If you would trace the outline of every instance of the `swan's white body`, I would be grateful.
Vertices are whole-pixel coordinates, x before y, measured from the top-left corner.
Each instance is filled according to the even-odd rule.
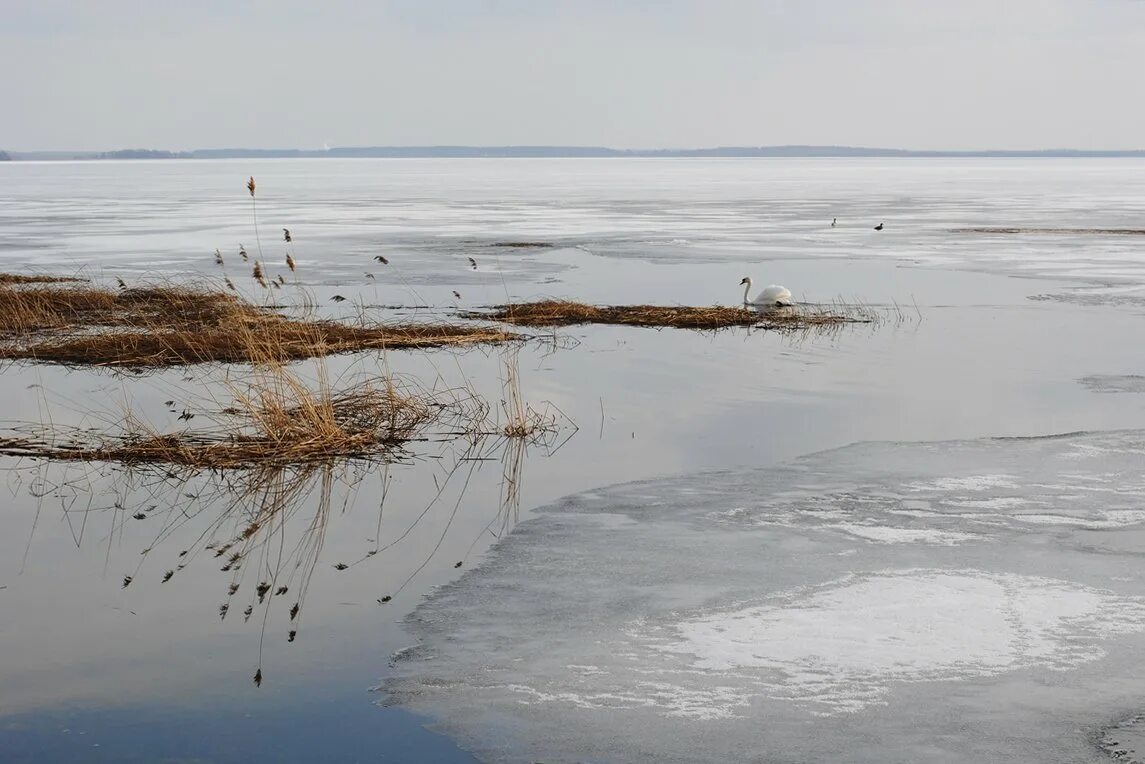
[[[749,293],[752,287],[752,279],[745,276],[741,283],[745,285],[744,300],[744,305],[769,306],[783,306],[793,304],[792,294],[786,287],[775,285],[769,285],[753,298],[749,298]]]

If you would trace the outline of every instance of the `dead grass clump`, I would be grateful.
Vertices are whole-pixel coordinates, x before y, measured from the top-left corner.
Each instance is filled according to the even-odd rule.
[[[133,466],[142,465],[218,470],[295,467],[348,459],[386,458],[397,453],[427,425],[452,416],[477,416],[465,410],[465,398],[402,388],[390,378],[364,383],[348,390],[334,391],[324,380],[315,388],[282,368],[261,370],[242,387],[232,387],[233,403],[222,412],[211,417],[214,427],[171,433],[157,433],[128,414],[120,432],[94,435],[86,430],[63,436],[46,431],[33,436],[0,438],[0,454],[63,461],[110,462]]]
[[[419,348],[505,342],[516,336],[496,329],[467,326],[413,323],[397,324],[354,324],[325,320],[290,318],[226,292],[181,285],[111,290],[94,286],[22,287],[0,285],[0,359],[25,359],[65,364],[144,368],[212,362],[236,363],[281,362],[362,350]]]
[[[537,326],[562,326],[590,323],[615,324],[650,327],[670,327],[694,329],[717,329],[736,326],[752,326],[775,329],[795,329],[871,321],[867,315],[850,315],[830,310],[813,310],[786,308],[763,312],[745,308],[716,306],[710,307],[637,305],[629,306],[596,306],[570,301],[551,300],[535,302],[495,306],[489,311],[464,314],[469,318],[494,320],[516,325]]]
[[[145,326],[149,328],[185,324],[221,324],[236,317],[259,315],[260,309],[231,295],[188,286],[161,286],[113,290],[89,285],[60,287],[0,285],[0,333],[15,334],[74,328]]]

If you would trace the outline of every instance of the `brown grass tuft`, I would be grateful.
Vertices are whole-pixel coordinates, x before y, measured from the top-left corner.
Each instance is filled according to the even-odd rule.
[[[95,434],[80,429],[62,437],[58,431],[42,430],[31,436],[0,438],[0,454],[63,461],[110,462],[132,466],[145,465],[217,470],[295,467],[328,463],[333,460],[385,458],[396,453],[431,423],[449,419],[450,427],[484,415],[483,404],[451,391],[433,394],[400,386],[391,378],[383,378],[337,392],[323,378],[315,388],[281,367],[262,367],[240,386],[231,384],[232,403],[221,413],[209,416],[215,427],[159,434],[128,414],[119,433]]]
[[[717,329],[736,326],[752,326],[769,329],[801,329],[819,326],[830,326],[856,322],[867,322],[873,319],[863,314],[849,315],[841,312],[787,308],[763,312],[745,308],[716,306],[706,307],[639,305],[627,306],[596,306],[570,301],[550,300],[527,303],[493,306],[488,312],[472,312],[464,314],[467,318],[493,320],[516,325],[535,326],[562,326],[590,323],[616,324],[649,327],[670,327],[694,329]]]

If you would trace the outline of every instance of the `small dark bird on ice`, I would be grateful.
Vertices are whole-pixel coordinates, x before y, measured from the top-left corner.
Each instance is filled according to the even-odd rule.
[[[831,225],[831,227],[836,227],[837,223],[837,218],[833,218]]]
[[[884,227],[884,223],[881,223],[874,227],[874,230],[879,231],[883,230]]]
[[[346,300],[346,298],[340,295],[335,295],[330,298],[330,299],[335,302],[342,302]]]
[[[384,265],[389,264],[389,260],[385,257],[381,255],[376,255],[373,259]]]
[[[461,295],[458,291],[454,290],[452,293],[456,299],[460,300],[461,299]]]
[[[476,261],[473,257],[468,257],[469,262],[471,266],[474,270],[476,270],[478,266]]]

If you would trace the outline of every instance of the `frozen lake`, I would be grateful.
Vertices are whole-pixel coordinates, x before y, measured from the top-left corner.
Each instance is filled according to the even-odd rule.
[[[803,301],[857,300],[884,312],[883,324],[816,336],[572,326],[518,351],[524,397],[556,406],[580,428],[560,449],[474,462],[448,444],[427,444],[408,461],[301,490],[281,533],[309,569],[299,639],[288,644],[284,602],[264,621],[217,617],[230,579],[208,555],[161,583],[195,539],[242,518],[244,498],[209,478],[179,486],[94,467],[66,469],[5,460],[6,502],[0,510],[0,748],[17,761],[148,761],[173,755],[207,760],[554,761],[1096,761],[1132,746],[1145,696],[1137,661],[1145,634],[1145,588],[1136,567],[1145,548],[1145,367],[1137,350],[1145,323],[1145,236],[1043,230],[1145,228],[1145,162],[1125,160],[280,160],[0,164],[0,256],[4,271],[80,272],[102,282],[229,277],[252,298],[291,302],[307,288],[329,316],[455,318],[458,309],[549,295],[600,303],[735,304],[741,276],[786,285]],[[117,420],[127,404],[161,430],[181,426],[164,401],[207,406],[224,390],[218,374],[199,368],[140,377],[14,364],[0,374],[6,427],[46,421],[87,427]],[[333,375],[395,372],[502,396],[503,353],[479,350],[332,358]],[[237,258],[240,244],[284,272],[282,227],[293,233],[299,287],[263,295]],[[257,239],[245,178],[258,178]],[[267,674],[261,689],[249,683],[257,659]],[[546,242],[546,248],[496,248],[509,241]]]

